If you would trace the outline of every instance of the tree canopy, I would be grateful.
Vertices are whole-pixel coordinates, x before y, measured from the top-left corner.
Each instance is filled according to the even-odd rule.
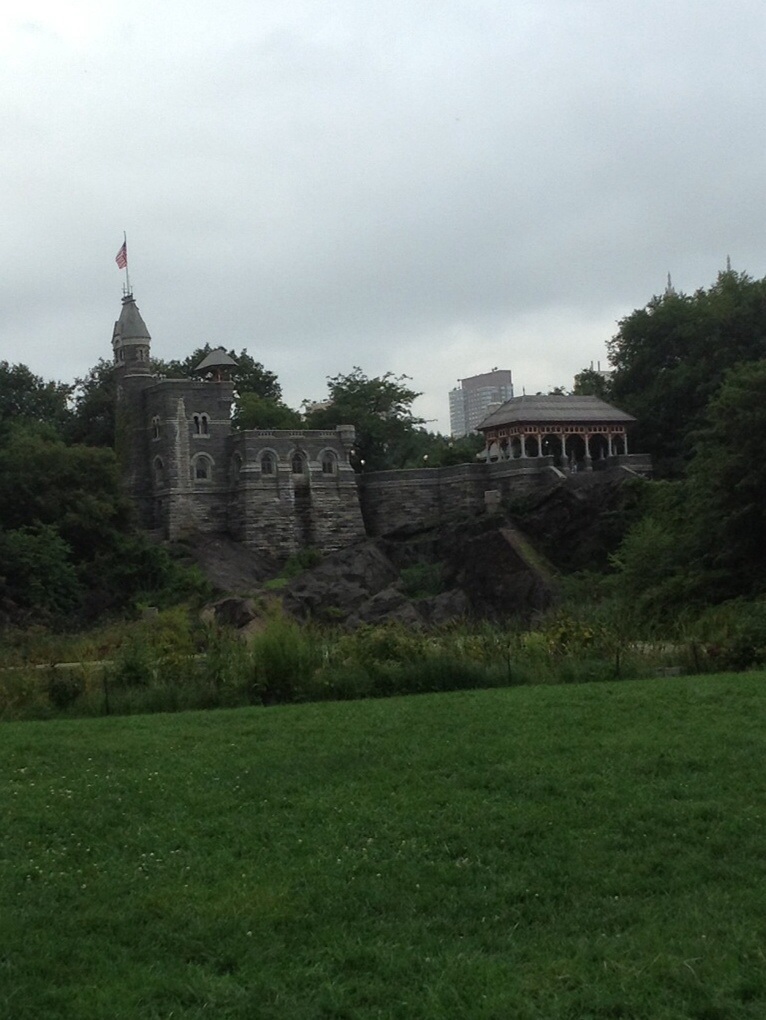
[[[766,356],[766,280],[754,280],[747,275],[728,269],[720,273],[714,285],[686,296],[670,289],[620,321],[618,331],[608,345],[610,360],[615,369],[609,396],[616,405],[638,418],[636,438],[639,448],[652,455],[658,475],[678,478],[683,472],[694,450],[694,435],[703,424],[708,404],[721,387],[726,370],[743,361],[758,361]]]
[[[412,433],[426,423],[412,413],[412,403],[420,394],[408,387],[409,378],[403,375],[397,376],[390,372],[371,379],[357,366],[347,375],[338,375],[328,379],[328,399],[325,406],[313,408],[306,403],[305,424],[308,429],[333,428],[342,424],[353,424],[356,429],[354,464],[357,469],[375,470],[404,466],[411,453]]]
[[[262,396],[254,392],[244,392],[238,399],[232,419],[232,425],[237,429],[243,430],[250,429],[299,429],[304,427],[300,413],[290,408],[279,400]]]
[[[67,437],[72,442],[93,446],[115,447],[115,417],[117,392],[115,368],[113,363],[101,358],[84,378],[78,378],[75,383],[73,412],[67,430]]]
[[[6,361],[0,361],[0,430],[19,420],[49,424],[57,430],[65,426],[69,415],[68,402],[73,387],[57,382],[47,382],[32,372],[27,366],[20,364],[11,365]]]

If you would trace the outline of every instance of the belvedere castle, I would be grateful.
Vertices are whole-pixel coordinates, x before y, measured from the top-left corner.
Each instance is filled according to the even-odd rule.
[[[538,487],[562,482],[593,483],[623,473],[651,473],[649,458],[627,452],[630,416],[593,397],[561,396],[511,398],[478,426],[487,443],[483,462],[444,467],[355,474],[349,459],[355,440],[354,424],[340,424],[333,430],[234,430],[231,421],[236,364],[222,347],[209,353],[189,380],[161,378],[152,375],[149,332],[130,292],[123,299],[112,342],[117,384],[117,449],[124,485],[135,504],[141,526],[166,539],[177,540],[203,533],[225,535],[257,551],[283,559],[301,548],[314,547],[330,553],[367,537],[483,513]]]
[[[232,430],[231,416],[236,365],[223,349],[213,351],[196,369],[194,379],[169,379],[152,376],[150,357],[151,337],[131,293],[123,298],[120,316],[115,324],[112,343],[117,380],[117,448],[125,487],[135,503],[141,526],[173,541],[201,532],[224,534],[256,550],[284,557],[307,545],[330,551],[345,547],[365,536],[356,478],[348,459],[356,437],[353,425],[342,425],[327,431]]]

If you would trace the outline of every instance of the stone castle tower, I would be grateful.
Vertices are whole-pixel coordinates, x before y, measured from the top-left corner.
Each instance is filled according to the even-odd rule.
[[[231,420],[237,365],[222,348],[210,353],[195,370],[195,379],[170,379],[153,376],[150,355],[151,337],[131,293],[124,297],[112,340],[117,386],[117,449],[125,488],[134,501],[141,526],[173,541],[203,533],[226,535],[255,549],[283,559],[305,546],[333,552],[365,537],[355,474],[348,460],[355,438],[354,426],[342,425],[333,430],[233,430]]]

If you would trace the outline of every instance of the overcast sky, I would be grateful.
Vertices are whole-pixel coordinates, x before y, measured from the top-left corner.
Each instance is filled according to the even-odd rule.
[[[730,254],[733,268],[766,276],[764,194],[766,190],[766,7],[762,0],[167,0],[7,0],[0,15],[0,177],[3,187],[0,359],[25,363],[44,377],[69,381],[111,353],[110,341],[125,279],[113,260],[127,230],[132,288],[159,358],[183,357],[205,342],[248,351],[279,377],[288,404],[324,397],[327,377],[360,366],[367,374],[406,373],[423,393],[415,410],[447,432],[449,390],[460,378],[498,367],[512,369],[517,394],[570,385],[575,371],[601,358],[619,319],[663,291],[668,271],[678,291],[710,285]]]

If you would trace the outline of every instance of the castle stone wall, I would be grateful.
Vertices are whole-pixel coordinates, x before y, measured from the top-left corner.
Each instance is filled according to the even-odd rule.
[[[406,526],[423,526],[436,524],[497,508],[500,502],[523,497],[538,488],[567,476],[554,467],[554,457],[539,457],[437,468],[373,472],[359,476],[360,497],[367,533],[373,537],[386,534]],[[637,454],[611,458],[602,470],[570,476],[590,479],[595,483],[625,469],[641,474],[651,473],[650,459]]]
[[[353,431],[344,427],[334,430],[250,430],[230,437],[229,452],[231,487],[228,516],[230,534],[256,550],[283,557],[309,545],[332,552],[363,538],[365,534],[355,475],[348,461],[348,453],[353,443]]]

